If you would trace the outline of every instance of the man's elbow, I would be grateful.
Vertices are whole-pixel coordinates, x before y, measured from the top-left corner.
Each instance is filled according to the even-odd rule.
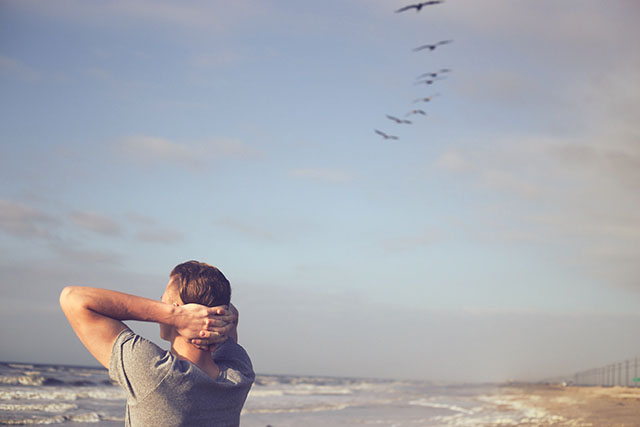
[[[78,293],[79,288],[75,286],[67,286],[60,292],[59,302],[62,309],[65,313],[69,312],[73,308],[77,308],[82,306],[82,299]]]

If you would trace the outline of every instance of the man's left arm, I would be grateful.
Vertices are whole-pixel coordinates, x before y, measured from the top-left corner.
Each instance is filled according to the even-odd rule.
[[[224,341],[234,318],[233,314],[223,307],[207,307],[196,304],[189,304],[177,306],[146,298],[110,290],[96,288],[71,286],[63,289],[60,298],[60,305],[76,334],[83,344],[100,363],[108,369],[112,347],[119,333],[128,327],[121,321],[134,320],[167,324],[175,327],[180,334],[187,338],[203,338],[209,341]]]

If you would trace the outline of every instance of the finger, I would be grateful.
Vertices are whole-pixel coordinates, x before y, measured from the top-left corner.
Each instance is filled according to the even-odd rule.
[[[231,315],[229,316],[221,316],[209,317],[203,321],[206,327],[223,327],[229,324],[238,324],[238,317],[235,315]]]
[[[230,325],[233,325],[233,322],[226,321],[219,319],[206,319],[204,322],[202,329],[204,330],[213,331],[219,331],[224,330],[230,327]]]
[[[214,307],[209,309],[208,313],[207,318],[212,319],[216,319],[225,321],[230,322],[237,322],[238,314],[230,310],[223,308],[218,307]]]
[[[217,316],[226,316],[234,314],[232,313],[227,305],[221,305],[223,306],[218,306],[210,307],[210,309],[211,313]]]
[[[211,344],[213,343],[217,343],[225,341],[227,339],[227,335],[222,333],[205,331],[201,331],[199,335],[200,335],[200,340],[202,341],[206,341]]]
[[[202,349],[208,347],[212,345],[220,344],[228,339],[227,338],[225,335],[225,337],[213,339],[201,339],[195,338],[188,341],[193,345]]]
[[[239,317],[237,315],[233,314],[229,316],[215,317],[218,319],[223,320],[229,323],[237,324],[238,322]]]
[[[213,331],[215,332],[205,331],[201,331],[196,338],[198,339],[205,340],[209,340],[213,341],[218,340],[222,341],[226,339],[226,338],[229,334],[229,332],[221,332]]]
[[[216,311],[209,311],[206,317],[211,320],[219,320],[227,322],[231,322],[235,321],[236,318],[237,320],[237,316],[230,312],[223,312],[223,314],[219,314],[218,315]]]
[[[230,324],[232,323],[228,323],[223,326],[211,327],[204,327],[198,334],[200,337],[207,336],[210,334],[226,335],[232,331],[235,326],[236,325]]]
[[[213,350],[218,346],[222,344],[223,343],[217,342],[219,343],[209,343],[208,341],[204,340],[200,342],[197,343],[199,344],[193,343],[192,344],[193,346],[201,350]]]

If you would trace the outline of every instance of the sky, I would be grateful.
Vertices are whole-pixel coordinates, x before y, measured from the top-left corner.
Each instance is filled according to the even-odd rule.
[[[233,301],[240,311],[239,342],[249,351],[258,373],[470,381],[534,380],[577,372],[639,355],[640,253],[640,50],[639,6],[636,1],[550,0],[451,0],[419,11],[394,12],[410,2],[392,0],[290,1],[154,1],[0,0],[0,339],[0,360],[46,363],[96,364],[74,335],[58,306],[58,295],[65,285],[89,285],[160,298],[172,267],[191,258],[217,265],[232,282]],[[156,325],[133,322],[132,328],[160,343]],[[416,77],[443,70],[431,85]],[[414,48],[447,40],[434,50]],[[397,124],[386,115],[413,122]],[[399,138],[386,140],[375,129]]]

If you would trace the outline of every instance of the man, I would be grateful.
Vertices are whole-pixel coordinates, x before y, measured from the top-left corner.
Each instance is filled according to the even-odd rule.
[[[237,315],[225,308],[230,304],[231,287],[225,276],[215,267],[195,261],[189,261],[174,267],[161,301],[153,300],[109,290],[86,287],[67,287],[61,292],[60,305],[79,339],[97,360],[108,369],[110,377],[121,385],[127,393],[126,426],[238,426],[240,413],[255,377],[249,356],[237,342]],[[160,336],[171,343],[171,350],[167,351],[131,331],[122,320],[134,320],[160,323]]]

